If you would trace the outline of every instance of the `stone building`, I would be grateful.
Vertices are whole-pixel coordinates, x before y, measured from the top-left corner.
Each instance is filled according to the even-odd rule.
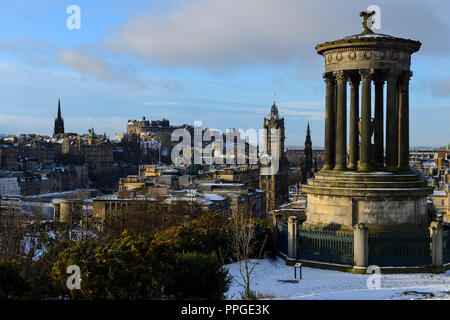
[[[288,173],[289,167],[288,162],[285,156],[284,149],[285,134],[284,119],[279,117],[278,109],[274,102],[268,118],[264,118],[265,139],[264,142],[264,154],[269,155],[266,159],[271,158],[270,164],[261,164],[259,182],[259,189],[266,191],[266,210],[269,212],[275,209],[283,203],[288,202],[289,198],[288,181]]]
[[[0,140],[0,170],[17,170],[18,166],[18,154],[17,149],[15,146],[8,143],[2,143]]]
[[[134,156],[127,159],[129,162],[137,164],[138,162],[149,163],[157,163],[172,164],[171,157],[171,151],[174,145],[179,142],[171,141],[172,132],[178,129],[183,129],[188,130],[192,138],[194,135],[194,128],[189,125],[182,125],[174,126],[166,119],[149,121],[144,116],[141,120],[128,120],[126,128],[126,139],[122,141],[123,147],[128,149],[128,152]],[[137,140],[138,144],[135,143]]]
[[[93,129],[89,129],[88,134],[82,135],[68,135],[59,141],[61,144],[61,158],[69,163],[80,164],[87,164],[91,170],[109,167],[113,166],[113,145],[105,135],[96,135]]]
[[[434,191],[430,196],[431,199],[438,213],[443,214],[445,222],[450,223],[450,197],[449,188],[447,184],[445,189],[435,190]]]
[[[211,194],[218,194],[228,199],[229,204],[232,214],[243,214],[262,219],[266,217],[266,193],[262,190],[249,188],[241,183],[201,183],[198,187],[203,194],[213,193]]]
[[[143,133],[148,133],[159,129],[160,132],[167,135],[171,135],[171,128],[169,120],[165,119],[153,121],[149,122],[144,116],[141,121],[135,120],[129,120],[127,124],[127,134],[135,134],[139,135]]]
[[[42,194],[63,192],[87,187],[89,182],[87,166],[66,166],[64,167],[50,167],[46,168],[44,167],[37,170],[32,173],[18,174],[17,179],[20,190],[20,194],[24,196]]]
[[[323,169],[301,189],[307,194],[307,219],[304,225],[313,228],[328,228],[353,230],[355,226],[363,224],[371,230],[427,230],[430,222],[427,212],[427,195],[431,192],[423,177],[409,167],[409,90],[411,55],[420,49],[421,42],[375,33],[367,26],[367,20],[370,14],[364,12],[363,33],[316,45],[316,52],[324,57],[325,67],[324,79],[326,84],[325,113],[325,156]],[[350,83],[350,113],[347,114],[347,88]],[[347,117],[349,121],[349,139],[347,139]],[[372,90],[374,84],[374,104],[372,107]],[[386,102],[383,94],[386,82]],[[386,134],[386,147],[384,144]]]
[[[106,221],[110,218],[117,217],[128,213],[141,214],[145,214],[157,216],[162,216],[165,214],[172,214],[184,212],[185,217],[184,221],[188,221],[206,213],[215,213],[228,216],[230,211],[226,198],[217,195],[213,196],[200,194],[195,190],[182,190],[178,191],[174,191],[168,194],[155,196],[143,195],[136,195],[129,197],[114,195],[96,197],[93,201],[93,216],[102,221]]]
[[[57,143],[56,139],[47,136],[43,136],[32,134],[21,135],[15,139],[15,145],[17,145],[17,149],[18,157],[20,162],[19,166],[21,171],[32,172],[38,167],[43,166],[54,165],[61,157],[61,144]]]
[[[250,188],[259,188],[259,169],[257,166],[251,167],[253,166],[232,166],[220,169],[214,171],[214,179],[221,180],[225,182],[240,183],[244,184]]]
[[[285,152],[286,157],[291,167],[297,167],[300,165],[301,161],[304,157],[305,151],[304,149],[296,148],[288,148]],[[315,161],[317,164],[317,168],[318,170],[322,169],[323,165],[324,156],[324,152],[323,148],[317,148],[317,147],[313,149],[313,162]]]
[[[305,221],[306,219],[306,200],[294,200],[294,201],[280,205],[278,209],[274,210],[274,215],[279,216],[277,217],[281,219],[287,221],[290,216],[294,216],[297,217],[298,222],[301,223]]]
[[[135,133],[128,133],[123,136],[120,142],[121,147],[123,152],[121,153],[122,157],[120,160],[129,163],[138,164],[141,160],[142,153],[141,150],[141,140],[139,134]]]

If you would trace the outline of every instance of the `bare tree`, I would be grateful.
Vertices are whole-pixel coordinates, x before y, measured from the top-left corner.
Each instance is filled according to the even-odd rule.
[[[26,223],[26,220],[23,214],[21,214],[20,209],[8,206],[1,209],[0,216],[0,256],[4,258],[17,260],[23,257],[24,249],[24,244],[23,240],[26,233],[26,231],[24,227]]]
[[[244,209],[243,212],[235,211],[232,215],[228,230],[228,234],[230,243],[231,250],[238,261],[241,278],[240,280],[234,279],[244,290],[244,291],[242,296],[246,299],[252,299],[256,298],[255,294],[252,292],[251,287],[252,274],[258,262],[251,261],[252,257],[260,258],[263,252],[264,245],[267,240],[267,235],[261,244],[256,238],[256,231],[254,223],[254,219],[248,209]],[[260,246],[259,252],[256,252],[259,246]]]
[[[101,236],[103,240],[117,238],[125,229],[134,233],[155,233],[166,230],[169,227],[182,224],[197,217],[202,213],[200,205],[196,201],[196,199],[188,200],[179,200],[167,201],[167,197],[151,190],[139,195],[139,200],[132,197],[123,200],[119,209],[109,211],[106,215]]]
[[[31,212],[26,212],[21,208],[20,203],[16,205],[8,204],[1,208],[0,213],[0,257],[12,260],[20,261],[23,265],[26,272],[30,270],[32,262],[38,257],[42,246],[42,239],[41,235],[45,232],[45,220],[39,206],[34,206]]]

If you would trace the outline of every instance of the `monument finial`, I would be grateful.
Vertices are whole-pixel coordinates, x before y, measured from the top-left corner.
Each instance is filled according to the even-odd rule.
[[[360,16],[363,17],[363,21],[362,24],[364,29],[363,34],[372,33],[374,32],[369,28],[368,23],[368,19],[377,12],[373,11],[362,11],[361,13],[360,11]]]

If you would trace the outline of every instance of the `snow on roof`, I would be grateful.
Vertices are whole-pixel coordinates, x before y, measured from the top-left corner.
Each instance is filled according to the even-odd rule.
[[[208,200],[213,201],[220,201],[225,200],[225,198],[217,194],[203,194],[203,197]]]
[[[447,194],[448,193],[444,190],[434,190],[433,195],[434,196],[446,196]]]
[[[291,203],[286,203],[282,204],[278,207],[280,208],[284,208],[291,205],[289,204]]]

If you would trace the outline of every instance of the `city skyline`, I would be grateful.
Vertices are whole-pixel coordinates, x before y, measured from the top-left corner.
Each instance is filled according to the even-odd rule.
[[[127,4],[79,1],[75,3],[81,8],[81,30],[68,30],[66,25],[68,1],[44,1],[38,3],[25,1],[1,5],[0,49],[3,62],[0,66],[2,77],[0,114],[1,134],[33,133],[51,135],[59,97],[67,131],[83,133],[90,128],[113,137],[115,132],[124,132],[128,119],[168,119],[175,124],[192,124],[198,119],[206,127],[224,130],[228,128],[262,128],[262,117],[267,115],[274,99],[286,121],[286,146],[303,146],[306,123],[310,122],[313,145],[323,147],[324,84],[319,71],[323,59],[313,51],[319,39],[324,41],[360,32],[353,2],[339,4],[340,10],[327,17],[327,25],[336,25],[336,29],[327,27],[319,20],[338,5],[331,2],[327,5],[301,4],[294,1],[269,2],[264,11],[253,1],[248,1],[236,10],[233,1],[222,3],[214,1],[152,1]],[[447,124],[450,104],[450,70],[438,67],[449,64],[449,44],[435,36],[436,30],[448,31],[450,26],[442,12],[449,5],[441,1],[440,6],[411,2],[392,3],[380,1],[382,28],[376,32],[416,39],[422,41],[422,49],[412,63],[414,77],[411,83],[411,146],[426,146],[435,147],[447,145],[450,130]],[[414,23],[403,23],[417,16],[422,17]],[[199,16],[215,18],[199,20]],[[270,26],[263,25],[270,18]],[[207,23],[211,28],[200,28]]]
[[[350,0],[346,1],[276,0],[9,0],[0,3],[0,300],[49,301],[147,301],[156,312],[162,300],[161,310],[168,319],[196,316],[278,318],[279,311],[291,311],[277,302],[289,300],[450,300],[450,81],[449,2]],[[293,305],[293,313],[304,310]]]

